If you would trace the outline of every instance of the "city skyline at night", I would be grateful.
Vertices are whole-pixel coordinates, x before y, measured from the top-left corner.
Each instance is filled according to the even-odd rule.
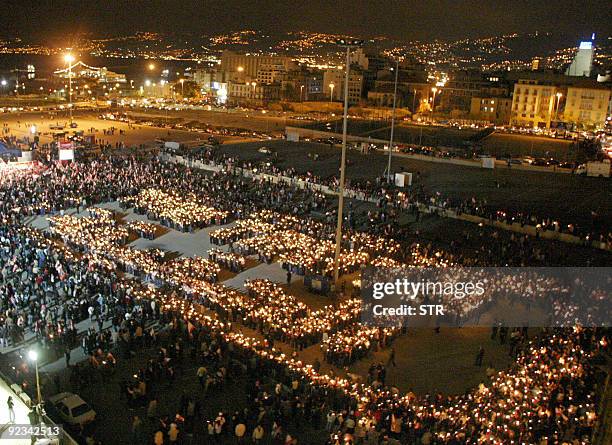
[[[567,0],[558,1],[553,5],[545,1],[490,2],[478,0],[461,1],[439,0],[430,2],[410,1],[382,1],[359,0],[334,2],[322,0],[290,2],[270,0],[254,2],[231,0],[223,2],[197,1],[83,1],[22,1],[9,0],[3,3],[3,12],[0,18],[0,36],[18,36],[26,34],[46,39],[61,39],[72,34],[89,34],[100,37],[129,34],[135,30],[168,33],[194,33],[204,35],[222,34],[242,29],[253,29],[268,33],[299,31],[344,34],[357,34],[367,38],[381,36],[403,40],[455,40],[516,33],[555,32],[572,36],[586,36],[593,32],[605,37],[610,33],[610,10],[608,2],[600,0],[579,3]]]

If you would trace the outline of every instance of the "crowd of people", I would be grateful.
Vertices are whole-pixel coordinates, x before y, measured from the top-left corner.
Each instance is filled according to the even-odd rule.
[[[270,263],[277,257],[283,268],[294,274],[303,275],[318,275],[331,276],[333,271],[333,259],[335,247],[330,228],[316,221],[302,221],[294,216],[262,211],[240,220],[230,228],[223,228],[210,232],[210,239],[213,244],[230,244],[232,249],[244,255],[257,255],[260,261]],[[394,255],[400,250],[399,244],[391,240],[361,232],[353,232],[346,235],[339,259],[339,268],[342,273],[351,273],[381,254]]]
[[[218,264],[222,267],[235,273],[240,273],[245,269],[247,260],[246,256],[238,254],[234,252],[226,252],[219,249],[211,249],[208,251],[209,259],[213,261]]]
[[[496,221],[508,224],[529,225],[535,227],[538,233],[548,230],[577,236],[590,246],[594,241],[610,250],[612,246],[612,232],[596,211],[592,212],[590,223],[579,224],[574,221],[563,222],[558,219],[538,215],[534,213],[517,210],[497,208],[488,204],[486,200],[473,197],[468,199],[445,196],[436,191],[427,192],[421,186],[409,191],[395,188],[378,177],[376,180],[346,180],[345,189],[348,196],[364,201],[376,201],[378,206],[403,211],[416,207],[432,208],[438,210],[450,210],[458,214],[467,214],[482,217],[492,222]],[[337,190],[339,186],[338,178],[334,176],[323,178],[309,171],[300,174],[293,166],[283,169],[268,161],[241,160],[240,158],[221,154],[212,148],[199,148],[194,150],[184,148],[180,155],[189,159],[202,161],[219,165],[232,170],[248,171],[250,175],[258,172],[268,174],[278,178],[286,178],[291,184],[304,183],[308,186],[322,186]]]
[[[144,190],[172,190],[151,196],[156,210],[150,214],[153,219],[170,218],[171,214],[161,215],[171,199],[216,209],[241,222],[272,201],[291,195],[290,204],[306,196],[282,185],[270,189],[237,176],[201,174],[187,168],[151,161],[112,159],[70,165],[51,165],[39,175],[21,174],[1,179],[0,190],[3,336],[10,344],[22,340],[26,331],[40,329],[42,338],[60,332],[73,332],[78,320],[110,319],[118,334],[115,341],[128,358],[137,346],[155,335],[145,334],[146,320],[159,317],[188,338],[204,336],[202,381],[210,387],[241,371],[230,358],[247,365],[248,375],[281,380],[290,391],[281,388],[273,396],[253,381],[252,405],[272,414],[267,422],[255,421],[251,415],[223,416],[212,421],[214,435],[220,422],[238,437],[254,434],[260,425],[266,435],[285,432],[288,423],[301,417],[319,426],[325,415],[333,411],[330,441],[357,441],[365,430],[423,443],[536,443],[550,437],[554,442],[574,438],[585,440],[597,420],[593,357],[607,342],[601,330],[577,328],[546,332],[517,352],[514,366],[493,376],[491,381],[461,396],[399,394],[382,384],[378,387],[323,373],[274,347],[278,341],[290,344],[297,350],[324,340],[329,356],[342,363],[359,356],[362,346],[387,345],[393,333],[382,330],[368,330],[357,324],[360,308],[358,300],[348,300],[314,311],[269,280],[247,281],[248,296],[215,282],[219,264],[205,258],[167,260],[162,252],[140,251],[125,245],[128,233],[107,211],[92,210],[88,218],[57,214],[68,207],[85,208],[106,201],[135,198]],[[437,265],[453,261],[444,252],[424,246],[400,246],[388,236],[348,232],[342,246],[350,254],[360,251],[389,264]],[[239,244],[247,233],[257,236],[286,232],[324,241],[334,232],[333,224],[312,221],[305,209],[312,209],[312,200],[305,206],[294,206],[286,217],[279,206],[256,226],[237,226],[244,232],[218,232],[213,238]],[[180,366],[183,349],[178,340],[160,354],[147,382],[146,370],[124,387],[128,403],[137,403],[150,393],[146,386],[157,377],[159,384],[170,381],[176,366]],[[23,217],[51,213],[51,236],[20,225]],[[154,278],[171,290],[158,291],[119,277],[117,271],[130,265],[129,273],[141,278]],[[105,349],[110,346],[107,336],[96,336],[86,348],[97,362],[110,360]],[[160,421],[160,436],[170,438],[185,425],[176,417]],[[262,332],[262,341],[231,329],[238,322]],[[177,221],[180,229],[189,226],[183,213]],[[356,349],[346,354],[346,348],[349,341]],[[178,415],[188,417],[187,407]]]
[[[146,214],[149,219],[159,220],[162,224],[177,230],[190,232],[213,224],[220,225],[226,221],[228,213],[211,207],[207,207],[194,196],[184,196],[172,191],[167,192],[156,189],[146,189],[141,191],[135,196],[121,200],[121,204],[126,207],[134,207],[135,213]]]
[[[485,443],[538,443],[545,441],[563,442],[574,439],[587,444],[597,418],[596,372],[590,360],[606,343],[604,331],[579,328],[551,331],[526,344],[522,350],[516,352],[516,362],[510,369],[493,374],[490,384],[483,384],[464,395],[455,396],[429,395],[418,397],[411,393],[403,395],[379,383],[376,387],[324,374],[320,374],[311,367],[270,348],[269,344],[230,331],[224,338],[241,349],[249,357],[254,357],[268,367],[282,367],[289,379],[298,377],[298,389],[304,378],[315,393],[323,389],[328,396],[332,395],[334,408],[340,407],[339,411],[353,416],[376,432],[369,433],[377,436],[386,435],[413,443],[469,443],[479,441]],[[348,427],[344,421],[338,422],[336,418],[330,420],[330,428],[334,429],[330,443],[357,442],[355,423]],[[340,442],[334,442],[334,437],[341,437]]]
[[[353,325],[343,330],[339,331],[322,340],[321,345],[325,360],[340,367],[344,367],[353,363],[366,357],[370,351],[382,349],[388,346],[399,332],[398,328],[371,327],[364,325]]]
[[[127,229],[138,236],[145,239],[152,240],[154,239],[157,233],[157,226],[154,224],[142,221],[129,221],[126,225]]]
[[[256,303],[251,310],[245,314],[244,319],[245,323],[261,331],[267,339],[284,341],[293,345],[297,349],[301,349],[322,340],[323,336],[353,323],[358,319],[361,307],[359,299],[349,299],[337,305],[329,305],[315,312],[295,297],[286,293],[280,285],[265,279],[257,279],[245,282],[249,297]]]
[[[364,304],[368,312],[372,312],[372,306],[379,302],[373,291],[374,283],[419,283],[418,291],[409,287],[397,288],[387,294],[385,304],[389,307],[409,302],[414,305],[421,304],[440,305],[444,306],[444,316],[437,317],[437,322],[455,326],[478,325],[481,315],[486,312],[493,313],[508,307],[513,309],[515,313],[512,322],[520,321],[528,325],[541,325],[561,327],[605,325],[612,315],[605,298],[611,288],[605,270],[582,268],[569,269],[466,267],[456,264],[424,269],[411,268],[407,265],[386,261],[384,266],[370,269],[360,277],[359,287],[366,290]],[[384,323],[391,326],[403,324],[403,315],[389,317]]]

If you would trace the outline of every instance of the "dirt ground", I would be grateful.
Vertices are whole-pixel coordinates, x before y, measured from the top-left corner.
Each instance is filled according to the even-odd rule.
[[[514,156],[554,157],[561,160],[573,160],[575,155],[571,148],[572,142],[567,140],[536,136],[500,133],[496,132],[478,142],[484,153],[499,157]],[[414,125],[408,122],[398,121],[395,127],[394,139],[397,143],[418,144],[429,146],[441,146],[459,148],[466,148],[478,134],[479,130],[470,128],[456,128],[419,125]],[[348,133],[352,135],[357,135],[376,139],[389,140],[391,122],[389,118],[385,120],[349,120]],[[341,133],[342,129],[342,123],[340,119],[311,123],[302,123],[298,125],[322,131]]]
[[[99,119],[99,113],[89,112],[76,112],[73,117],[78,126],[74,129],[65,128],[70,134],[76,131],[82,131],[86,134],[92,134],[91,129],[95,130],[96,139],[102,140],[113,145],[118,142],[123,142],[128,146],[153,144],[156,138],[181,142],[201,141],[206,142],[208,135],[181,130],[161,128],[143,125],[134,125],[131,129],[126,122]],[[36,128],[37,134],[40,138],[41,143],[47,143],[52,141],[54,130],[49,129],[51,125],[58,123],[69,123],[69,117],[65,113],[51,117],[46,113],[36,113],[10,114],[0,115],[0,122],[8,126],[10,133],[20,138],[27,136],[32,137],[31,128],[33,124]],[[234,143],[249,140],[244,138],[228,136],[214,136],[221,141],[229,143]],[[110,130],[113,126],[116,130],[114,134],[104,134],[103,130]],[[124,130],[125,134],[120,134],[119,130]]]
[[[502,209],[527,211],[536,214],[579,223],[588,223],[591,219],[591,212],[595,211],[605,220],[612,218],[612,182],[602,178],[591,178],[572,175],[501,168],[492,170],[443,163],[439,163],[396,157],[392,163],[392,171],[407,171],[413,173],[413,187],[421,186],[431,193],[439,192],[443,195],[461,199],[469,199],[473,196],[486,199],[488,203]],[[247,160],[270,160],[282,168],[294,167],[299,173],[310,171],[324,178],[338,175],[340,160],[340,147],[332,148],[328,145],[304,142],[266,141],[240,144],[225,144],[219,147],[220,152],[238,156]],[[384,173],[387,163],[387,155],[376,153],[366,155],[350,150],[347,155],[348,162],[346,174],[349,180],[373,180]],[[267,155],[256,151],[264,145],[273,149],[277,155]],[[320,156],[316,161],[307,155],[316,153]]]

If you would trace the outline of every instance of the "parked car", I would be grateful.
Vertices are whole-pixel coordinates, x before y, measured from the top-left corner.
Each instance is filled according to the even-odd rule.
[[[576,166],[577,165],[573,162],[563,162],[559,164],[558,167],[564,169],[574,169]]]
[[[273,153],[271,149],[267,147],[263,146],[258,149],[259,154],[260,153],[267,154],[271,154]]]
[[[523,162],[524,162],[531,165],[536,160],[532,157],[528,156],[523,158]]]
[[[67,392],[63,392],[50,397],[49,398],[49,402],[55,407],[63,421],[71,425],[78,425],[82,426],[95,420],[96,412],[79,396],[73,393]]]
[[[587,173],[587,169],[585,164],[579,164],[574,171],[574,174],[579,175],[586,175]]]

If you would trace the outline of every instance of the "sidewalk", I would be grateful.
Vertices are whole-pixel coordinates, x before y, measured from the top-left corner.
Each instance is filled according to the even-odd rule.
[[[28,416],[30,410],[24,402],[8,385],[3,378],[0,378],[0,403],[2,404],[0,410],[0,441],[2,444],[21,445],[30,445],[30,438],[18,439],[8,439],[7,436],[10,425],[30,425],[30,420]],[[9,412],[7,402],[9,396],[12,397],[14,404],[14,422],[9,422]]]

